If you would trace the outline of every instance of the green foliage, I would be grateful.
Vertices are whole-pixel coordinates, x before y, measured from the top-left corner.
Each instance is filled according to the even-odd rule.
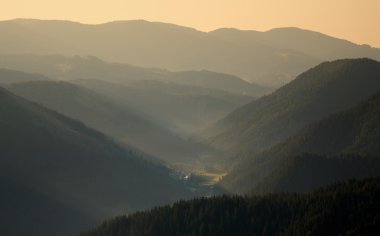
[[[333,185],[307,194],[283,194],[248,197],[221,197],[197,199],[177,202],[171,206],[157,207],[152,209],[127,216],[123,216],[107,221],[96,229],[80,234],[80,236],[96,236],[121,235],[126,236],[151,235],[249,235],[375,235],[379,230],[380,204],[380,178],[372,178]]]

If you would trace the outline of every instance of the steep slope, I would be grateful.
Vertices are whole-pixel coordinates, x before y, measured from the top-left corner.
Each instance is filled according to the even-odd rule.
[[[232,112],[226,117],[204,131],[203,135],[208,143],[233,155],[248,153],[258,153],[280,142],[293,135],[305,125],[332,113],[346,109],[375,93],[380,89],[380,63],[369,59],[347,59],[323,63],[307,71],[299,76],[293,81],[269,95],[254,101]]]
[[[258,184],[251,189],[250,192],[256,194],[279,192],[305,192],[313,190],[319,187],[325,186],[338,181],[344,181],[349,179],[376,176],[380,176],[380,160],[379,156],[363,156],[352,154],[343,154],[335,156],[326,156],[315,154],[299,154],[301,155],[292,156],[285,158],[278,163],[274,164],[278,166],[273,171]]]
[[[30,82],[13,84],[7,87],[12,92],[29,100],[36,102],[67,116],[82,121],[87,125],[104,133],[115,139],[122,144],[135,147],[146,153],[159,158],[169,164],[174,165],[200,165],[200,157],[212,151],[202,145],[182,138],[176,135],[141,116],[133,110],[117,104],[97,93],[85,88],[66,82]]]
[[[111,63],[106,62],[98,58],[92,56],[88,57],[81,57],[77,56],[71,57],[67,57],[59,55],[10,54],[0,54],[0,67],[24,71],[32,73],[41,73],[50,77],[61,80],[84,79],[96,79],[105,80],[109,82],[121,83],[125,83],[142,80],[149,80],[171,82],[187,85],[195,86],[226,91],[231,93],[244,94],[257,97],[269,92],[271,89],[245,81],[236,76],[208,71],[194,71],[172,72],[162,69],[138,67],[127,64]]]
[[[380,93],[376,94],[358,105],[348,110],[331,115],[307,126],[285,141],[259,154],[250,156],[237,165],[222,182],[226,186],[233,191],[244,192],[254,187],[256,191],[307,191],[319,186],[339,180],[363,176],[380,175],[380,160],[379,156],[380,150]]]
[[[164,23],[141,21],[119,21],[96,25],[86,25],[73,22],[18,19],[16,20],[0,22],[0,32],[3,36],[0,40],[0,53],[22,53],[77,55],[93,55],[111,61],[126,63],[148,67],[166,68],[172,70],[210,70],[236,75],[245,79],[277,87],[292,79],[297,75],[308,68],[322,61],[345,57],[369,57],[380,60],[380,50],[363,46],[352,44],[345,41],[326,36],[315,37],[318,33],[306,31],[286,29],[278,29],[267,32],[256,32],[257,36],[252,38],[250,33],[242,35],[238,42],[229,40],[213,32],[208,33],[185,27]],[[241,41],[248,41],[249,43],[238,43]],[[313,52],[312,48],[317,48]],[[329,52],[323,54],[319,52]]]
[[[294,194],[270,195],[259,197],[221,197],[205,199],[199,199],[178,202],[171,206],[160,207],[127,216],[121,216],[106,222],[94,230],[80,234],[82,236],[102,236],[118,234],[127,236],[138,235],[376,235],[379,230],[379,216],[380,178],[372,178],[363,180],[337,184],[306,194]]]
[[[96,221],[118,214],[129,212],[191,196],[190,192],[183,183],[171,177],[171,171],[166,168],[144,160],[140,154],[130,150],[121,148],[102,134],[86,127],[81,123],[66,117],[16,96],[0,88],[0,151],[0,169],[1,175],[12,181],[28,188],[85,216]],[[62,230],[64,232],[77,228],[78,224],[74,224]],[[31,235],[30,229],[25,228],[25,235]],[[15,207],[14,214],[23,210]],[[60,231],[59,227],[48,236]],[[2,202],[2,209],[6,206],[8,202]],[[30,221],[42,219],[29,218]],[[58,215],[63,213],[57,211]]]
[[[1,191],[0,200],[0,207],[1,211],[0,220],[0,234],[9,236],[30,235],[51,235],[64,236],[87,229],[95,226],[97,221],[75,209],[69,207],[54,199],[28,187],[2,176],[0,178],[0,187]]]

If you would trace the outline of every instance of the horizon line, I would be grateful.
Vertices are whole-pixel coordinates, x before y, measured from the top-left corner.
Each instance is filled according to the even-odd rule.
[[[147,20],[142,18],[138,19],[113,20],[99,23],[90,23],[79,21],[67,19],[60,19],[44,18],[46,19],[40,18],[18,17],[16,18],[6,19],[0,20],[0,22],[13,21],[22,20],[47,21],[66,22],[90,26],[98,26],[115,23],[120,22],[146,22],[154,24],[163,24],[186,28],[200,32],[204,33],[208,33],[219,30],[224,29],[229,29],[241,31],[252,31],[261,33],[265,33],[271,31],[279,29],[295,29],[303,31],[307,31],[320,34],[337,39],[346,41],[360,46],[368,46],[375,49],[380,49],[380,48],[372,45],[368,43],[357,43],[352,41],[348,39],[342,38],[325,33],[311,29],[303,28],[296,26],[286,26],[276,27],[270,28],[266,30],[246,29],[235,27],[228,27],[230,26],[216,28],[208,31],[206,30],[202,30],[192,26],[182,25],[170,22],[159,21]]]

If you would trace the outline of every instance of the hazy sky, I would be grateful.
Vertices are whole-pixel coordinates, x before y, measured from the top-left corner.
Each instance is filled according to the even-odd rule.
[[[203,31],[207,31],[222,27],[233,27],[243,29],[266,30],[277,27],[294,26],[317,31],[362,44],[366,43],[380,48],[380,0],[58,0],[0,0],[1,11],[0,20],[19,18],[60,19],[78,21],[84,23],[102,23],[117,20],[144,19],[152,21],[166,22],[193,27]]]

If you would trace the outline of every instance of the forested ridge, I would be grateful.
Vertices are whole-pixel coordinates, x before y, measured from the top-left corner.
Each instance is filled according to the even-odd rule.
[[[333,114],[350,108],[373,95],[380,90],[380,62],[364,58],[362,59],[345,59],[322,63],[317,66],[306,71],[289,83],[269,95],[262,97],[235,110],[203,131],[204,140],[217,148],[224,150],[233,157],[252,156],[286,140],[294,135],[307,125]]]
[[[271,194],[260,196],[223,196],[211,198],[204,198],[178,202],[174,204],[161,207],[156,207],[150,210],[135,213],[128,216],[121,216],[103,223],[96,229],[81,233],[80,236],[102,236],[169,235],[283,235],[375,235],[379,231],[380,215],[380,177],[360,180],[352,180],[336,184],[308,193]]]
[[[253,188],[260,192],[297,191],[310,191],[320,186],[355,177],[376,176],[380,173],[379,143],[380,139],[380,93],[378,92],[349,109],[325,117],[304,127],[296,134],[285,141],[257,155],[253,155],[240,162],[221,182],[222,185],[235,192],[244,193]]]

